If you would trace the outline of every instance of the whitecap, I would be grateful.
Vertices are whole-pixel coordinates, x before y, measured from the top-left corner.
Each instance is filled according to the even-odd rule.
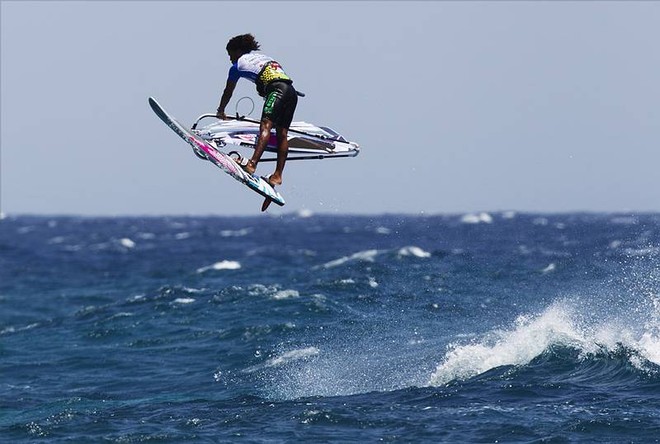
[[[345,256],[341,258],[328,262],[323,265],[325,268],[329,268],[339,266],[351,261],[357,261],[374,262],[374,258],[379,254],[379,250],[372,249],[374,250],[367,250],[355,253],[350,256]]]
[[[240,237],[248,235],[252,230],[253,229],[247,228],[242,228],[244,229],[234,230],[222,230],[219,234],[223,237]]]
[[[465,380],[502,366],[521,366],[527,364],[553,346],[558,345],[579,350],[579,359],[584,359],[594,355],[616,353],[623,347],[633,351],[628,360],[636,368],[643,371],[656,372],[648,363],[660,365],[660,330],[657,326],[660,318],[660,299],[652,299],[653,307],[646,307],[648,319],[641,323],[635,313],[636,323],[630,323],[629,314],[623,313],[613,317],[608,303],[606,313],[600,313],[596,307],[591,306],[587,308],[579,301],[558,301],[538,315],[518,317],[513,326],[506,330],[495,330],[469,343],[449,344],[447,353],[432,375],[428,383],[433,386],[442,385],[454,380]]]
[[[224,261],[217,262],[209,266],[202,267],[196,270],[197,273],[203,273],[210,270],[236,270],[241,268],[241,264],[236,261],[222,260]]]
[[[280,366],[286,364],[290,362],[308,358],[319,355],[320,351],[317,347],[308,347],[307,348],[297,349],[286,352],[280,355],[270,359],[263,365],[266,367],[271,367]]]
[[[624,251],[627,256],[636,257],[651,256],[660,253],[660,247],[654,247],[650,246],[643,248],[626,248]]]
[[[11,326],[6,327],[2,330],[0,330],[0,335],[9,334],[23,331],[30,330],[41,325],[38,323],[33,323],[25,326],[16,328],[17,327]]]
[[[638,344],[640,351],[645,358],[657,365],[660,365],[660,338],[654,335],[649,332],[645,332],[642,336]],[[641,367],[642,365],[637,366]]]
[[[313,212],[311,210],[307,209],[302,209],[297,212],[297,216],[301,218],[308,218],[313,216]]]
[[[610,242],[609,247],[611,249],[615,249],[619,248],[622,244],[622,241],[618,240],[614,240]]]
[[[380,226],[382,227],[377,227],[375,231],[379,234],[383,234],[386,235],[391,233],[391,230],[388,228],[384,227]]]
[[[198,289],[184,286],[182,289],[184,292],[189,293],[201,293],[205,291],[205,289]]]
[[[435,386],[442,385],[454,380],[464,380],[478,375],[495,368],[507,365],[525,365],[553,344],[577,345],[584,349],[588,349],[587,340],[579,330],[574,326],[569,312],[560,305],[554,305],[537,317],[522,316],[517,319],[515,329],[507,331],[493,331],[480,341],[465,345],[451,345],[449,350],[442,363],[437,367],[428,384]],[[595,347],[595,341],[591,345]]]
[[[540,272],[545,274],[553,271],[557,268],[556,267],[555,263],[550,263],[549,265],[542,270]]]
[[[178,233],[173,237],[177,240],[183,240],[188,238],[192,235],[188,232],[180,232],[182,233]]]
[[[130,249],[135,247],[136,245],[134,241],[128,238],[121,238],[119,242],[123,247],[128,248]]]
[[[180,304],[189,304],[195,302],[195,299],[193,298],[177,298],[172,302]]]
[[[262,284],[250,284],[247,288],[247,294],[251,296],[255,296],[270,295],[275,294],[279,289],[277,285],[272,285],[266,286]]]
[[[403,256],[413,256],[421,258],[427,258],[431,256],[431,254],[418,247],[414,246],[410,246],[399,249],[398,255]]]
[[[293,298],[295,298],[299,297],[299,292],[295,290],[281,290],[276,292],[272,297],[273,299],[278,300]]]
[[[487,223],[493,223],[493,218],[489,214],[485,212],[480,212],[482,213],[474,214],[472,213],[463,215],[461,218],[462,223],[470,224]]]

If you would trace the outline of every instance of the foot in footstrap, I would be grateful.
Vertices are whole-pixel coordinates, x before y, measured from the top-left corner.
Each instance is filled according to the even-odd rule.
[[[206,154],[201,150],[199,148],[193,147],[193,151],[195,155],[199,158],[203,160],[208,160],[208,158]]]
[[[256,170],[256,164],[250,159],[243,157],[239,155],[235,160],[232,156],[232,158],[244,171],[251,175],[253,175]]]
[[[274,181],[272,178],[273,174],[268,174],[270,175],[262,176],[260,177],[265,181],[266,181],[274,190],[275,186],[281,185],[281,180],[279,183]]]

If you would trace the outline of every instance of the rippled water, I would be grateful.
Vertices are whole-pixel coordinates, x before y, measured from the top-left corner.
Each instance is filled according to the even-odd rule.
[[[428,442],[657,442],[660,429],[660,214],[518,214],[510,212],[433,216],[312,216],[100,218],[19,216],[0,219],[0,439],[9,442],[177,442],[245,440],[249,442],[370,442],[377,441]]]

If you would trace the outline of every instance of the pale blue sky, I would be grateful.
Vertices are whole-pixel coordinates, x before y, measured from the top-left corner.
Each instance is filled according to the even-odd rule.
[[[279,60],[306,96],[299,104],[295,119],[331,126],[363,147],[358,158],[288,163],[281,191],[288,203],[282,208],[271,206],[272,215],[307,209],[318,213],[444,213],[509,210],[528,211],[660,211],[659,167],[660,163],[660,3],[656,2],[169,2],[1,1],[1,210],[6,213],[109,215],[140,214],[258,214],[262,199],[209,163],[198,161],[189,148],[152,113],[146,98],[153,96],[185,125],[217,107],[229,64],[224,45],[234,35],[252,31],[261,43],[263,51]],[[242,80],[228,109],[242,96],[250,95],[261,105],[252,85]],[[262,164],[257,172],[269,173],[273,164]]]

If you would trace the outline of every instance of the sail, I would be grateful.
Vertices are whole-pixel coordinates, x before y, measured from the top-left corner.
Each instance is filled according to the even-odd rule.
[[[309,153],[318,154],[324,157],[352,157],[359,154],[359,147],[357,143],[346,140],[343,136],[330,128],[317,126],[306,122],[298,121],[291,124],[288,133],[289,153]],[[212,141],[219,147],[230,145],[254,148],[259,134],[259,122],[241,119],[235,120],[220,120],[196,129],[197,124],[193,125],[194,132],[203,139]],[[274,129],[272,131],[266,149],[267,151],[276,152],[278,147]],[[203,118],[213,115],[202,115],[197,122]]]

